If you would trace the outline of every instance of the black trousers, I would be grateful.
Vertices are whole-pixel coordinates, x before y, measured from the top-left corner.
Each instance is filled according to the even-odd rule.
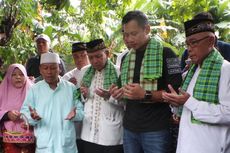
[[[84,141],[80,139],[77,139],[76,141],[78,152],[79,153],[84,153]]]
[[[123,149],[123,145],[107,146],[100,145],[93,143],[89,143],[91,142],[84,141],[83,143],[84,149],[84,153],[124,153]]]

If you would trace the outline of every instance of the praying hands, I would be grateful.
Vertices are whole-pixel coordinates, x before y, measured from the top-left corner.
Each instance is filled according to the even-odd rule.
[[[179,106],[182,105],[189,99],[190,95],[186,92],[179,88],[179,94],[175,91],[171,85],[169,83],[168,87],[170,91],[171,92],[167,92],[163,91],[162,94],[162,98],[165,100],[163,101],[171,104],[175,106]]]

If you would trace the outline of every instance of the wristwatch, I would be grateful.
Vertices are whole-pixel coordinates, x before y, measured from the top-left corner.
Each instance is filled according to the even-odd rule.
[[[152,92],[150,90],[146,90],[144,99],[147,100],[152,100]]]

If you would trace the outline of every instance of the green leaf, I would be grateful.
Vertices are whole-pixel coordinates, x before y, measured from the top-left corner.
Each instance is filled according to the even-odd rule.
[[[53,31],[53,27],[51,26],[47,26],[44,31],[43,33],[47,34],[48,36],[52,36]]]

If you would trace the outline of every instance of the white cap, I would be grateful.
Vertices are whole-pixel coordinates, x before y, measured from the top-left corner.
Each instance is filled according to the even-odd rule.
[[[53,53],[49,52],[47,53],[45,53],[41,54],[40,64],[49,63],[55,63],[60,64],[60,58],[58,54],[57,53]]]
[[[49,36],[48,36],[45,34],[42,34],[38,35],[35,39],[36,42],[38,39],[43,39],[46,40],[50,45],[51,40],[50,40]]]

